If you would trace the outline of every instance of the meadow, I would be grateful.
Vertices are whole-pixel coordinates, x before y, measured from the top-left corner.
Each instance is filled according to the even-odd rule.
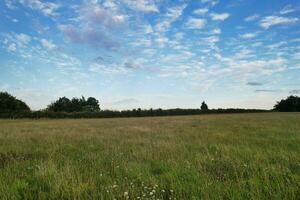
[[[230,114],[166,117],[95,119],[44,119],[0,120],[0,199],[180,199],[300,199],[300,113],[254,113],[250,114]]]

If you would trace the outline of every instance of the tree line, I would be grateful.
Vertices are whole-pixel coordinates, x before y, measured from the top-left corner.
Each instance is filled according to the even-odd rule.
[[[0,92],[0,118],[97,118],[120,117],[135,117],[158,116],[190,115],[217,113],[243,113],[258,112],[281,111],[281,112],[300,111],[300,97],[295,96],[291,96],[276,103],[273,110],[249,109],[236,109],[232,108],[228,109],[209,109],[205,102],[202,103],[199,109],[182,109],[178,108],[174,109],[142,109],[140,108],[136,109],[119,111],[107,110],[101,110],[99,102],[96,98],[92,97],[84,98],[86,97],[68,99],[67,97],[61,97],[57,100],[51,103],[44,109],[37,111],[31,111],[27,104],[6,92]]]

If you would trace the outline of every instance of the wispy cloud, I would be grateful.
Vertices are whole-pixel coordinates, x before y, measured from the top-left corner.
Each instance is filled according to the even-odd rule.
[[[124,4],[125,3],[132,9],[137,11],[148,12],[159,12],[157,5],[156,6],[155,1],[151,0],[124,0]]]
[[[231,15],[228,13],[211,13],[210,15],[212,19],[212,20],[217,21],[223,21],[229,17]]]
[[[285,6],[281,11],[280,9],[280,14],[283,15],[294,12],[296,11],[295,7],[292,6],[292,5],[289,5]]]
[[[254,15],[251,15],[245,18],[245,21],[248,22],[257,20],[260,16],[261,15],[256,14],[252,14]]]
[[[221,32],[222,32],[220,28],[216,28],[212,30],[212,34],[221,34]]]
[[[183,4],[183,5],[172,7],[167,9],[167,13],[165,14],[161,20],[159,20],[157,24],[156,24],[154,29],[159,32],[164,32],[168,31],[171,26],[171,24],[177,20],[183,13],[184,10],[186,6],[186,4]]]
[[[199,8],[201,9],[197,9],[193,11],[194,14],[203,16],[204,15],[207,13],[208,13],[209,9],[207,8]]]
[[[43,39],[40,40],[41,43],[43,47],[49,50],[52,50],[56,48],[56,45],[52,43],[54,42],[50,41],[49,41],[43,38]]]
[[[202,0],[200,1],[204,4],[211,4],[209,5],[214,6],[218,4],[219,2],[219,0]]]
[[[17,48],[15,43],[12,43],[7,46],[7,51],[10,52],[14,52],[18,49]]]
[[[257,33],[244,33],[246,34],[242,34],[240,37],[244,39],[250,39],[254,38],[259,34]]]
[[[16,34],[16,39],[20,42],[26,44],[30,42],[31,41],[31,37],[26,34],[22,33],[18,34]]]
[[[294,23],[298,21],[299,19],[294,17],[288,18],[289,17],[276,16],[272,15],[274,16],[268,16],[263,18],[260,22],[260,26],[266,29],[267,29],[273,26],[278,25],[285,25]]]
[[[96,30],[97,29],[91,28],[82,30],[72,25],[61,25],[60,28],[70,41],[75,43],[82,44],[86,44],[91,46],[97,49],[102,48],[108,50],[116,50],[121,46],[118,42],[113,40],[107,36],[104,32]]]
[[[206,20],[204,19],[199,18],[195,18],[191,17],[191,19],[190,17],[186,23],[186,27],[190,29],[200,29],[204,28],[205,24],[206,24]]]
[[[61,6],[60,4],[52,2],[46,2],[39,0],[5,0],[6,4],[6,6],[12,9],[16,8],[17,7],[17,3],[19,3],[25,7],[28,7],[34,10],[36,10],[42,13],[46,16],[54,16],[58,15],[57,11]]]

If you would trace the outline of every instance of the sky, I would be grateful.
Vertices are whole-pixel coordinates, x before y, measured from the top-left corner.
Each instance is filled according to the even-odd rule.
[[[23,100],[34,110],[44,108],[59,97],[65,96],[69,98],[85,96],[92,96],[98,98],[102,109],[163,108],[199,108],[203,100],[212,108],[247,108],[270,109],[277,101],[290,95],[300,95],[300,0],[294,0],[90,0],[0,0],[0,91],[6,91]]]

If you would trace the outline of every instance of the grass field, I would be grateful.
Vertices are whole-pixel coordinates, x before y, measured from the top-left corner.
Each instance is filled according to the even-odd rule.
[[[0,199],[273,199],[300,199],[300,113],[261,113],[259,114],[234,114],[147,118],[54,120],[0,120]]]

